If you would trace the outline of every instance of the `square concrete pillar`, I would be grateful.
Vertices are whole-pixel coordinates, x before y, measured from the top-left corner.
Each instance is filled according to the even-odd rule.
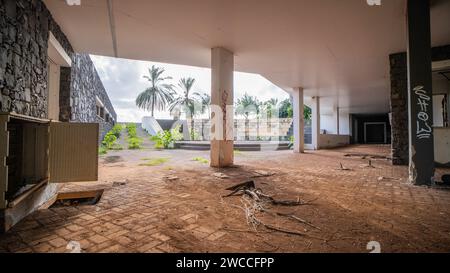
[[[305,140],[304,133],[304,95],[303,88],[295,88],[293,96],[293,122],[294,144],[294,153],[304,153],[304,138]]]
[[[212,48],[211,57],[211,140],[210,163],[211,167],[227,167],[233,165],[234,161],[234,135],[233,131],[234,127],[233,88],[234,58],[233,53],[223,48]]]
[[[411,183],[418,185],[429,185],[433,182],[434,174],[434,149],[433,124],[432,85],[431,39],[430,22],[430,4],[428,0],[419,1],[415,0],[409,0],[407,10],[408,40],[408,95],[409,109],[408,113],[409,117],[409,179]]]
[[[313,149],[317,151],[320,147],[319,148],[320,128],[320,97],[317,96],[312,98],[312,103],[311,107],[312,113],[312,139]]]
[[[334,115],[335,113],[336,129],[336,135],[340,135],[340,111],[339,107],[337,107],[336,106],[335,111]]]

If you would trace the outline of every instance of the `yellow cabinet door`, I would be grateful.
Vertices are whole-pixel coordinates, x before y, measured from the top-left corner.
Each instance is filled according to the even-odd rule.
[[[98,123],[80,123],[50,122],[49,161],[49,181],[53,183],[94,181],[98,180],[98,149],[99,127]]]

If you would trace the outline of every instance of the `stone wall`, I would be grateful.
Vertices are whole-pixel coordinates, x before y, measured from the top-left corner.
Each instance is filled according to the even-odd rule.
[[[53,19],[50,13],[41,1],[19,0],[0,0],[0,110],[3,112],[14,112],[35,117],[47,118],[47,55],[49,31],[51,31],[66,51],[71,54],[73,51],[67,39]]]
[[[75,54],[68,40],[41,0],[0,0],[0,112],[12,112],[42,118],[48,118],[48,97],[47,84],[48,80],[47,61],[49,31],[53,34],[72,60],[72,67],[67,68],[61,67],[60,96],[60,121],[86,122],[100,122],[100,139],[113,126],[112,122],[107,122],[96,116],[95,97],[98,96],[116,121],[117,118],[111,103],[89,56],[80,54]]]
[[[390,54],[390,69],[391,91],[391,118],[392,158],[393,165],[407,165],[409,162],[409,155],[408,116],[408,96],[407,63],[407,55],[404,51],[403,53]],[[438,47],[432,48],[432,61],[440,61],[450,59],[450,45]]]
[[[81,122],[98,122],[100,125],[100,141],[104,136],[114,125],[112,121],[108,122],[96,115],[96,98],[97,96],[111,115],[117,122],[117,116],[93,63],[89,56],[85,54],[72,54],[72,68],[61,68],[61,82],[60,105],[61,110],[60,115],[60,120],[64,121]]]

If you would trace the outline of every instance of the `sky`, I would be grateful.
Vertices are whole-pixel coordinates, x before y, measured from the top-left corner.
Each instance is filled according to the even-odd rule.
[[[150,116],[150,112],[138,108],[135,103],[136,97],[149,86],[148,80],[142,77],[148,74],[148,69],[153,65],[164,68],[165,70],[164,76],[169,76],[174,79],[166,81],[175,85],[179,94],[183,93],[178,87],[178,80],[184,77],[192,77],[196,79],[195,83],[193,87],[193,92],[205,93],[210,94],[211,80],[210,69],[198,67],[153,62],[139,61],[91,55],[94,64],[118,116],[118,122],[141,122],[143,116]],[[260,75],[247,73],[235,72],[234,79],[234,83],[235,101],[246,92],[250,95],[255,96],[261,101],[265,101],[272,98],[276,98],[280,101],[289,97],[287,93]],[[167,110],[162,112],[155,112],[156,119],[170,119],[172,118]]]

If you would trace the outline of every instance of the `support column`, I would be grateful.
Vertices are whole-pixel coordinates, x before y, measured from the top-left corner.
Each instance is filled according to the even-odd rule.
[[[335,116],[336,120],[336,135],[340,135],[340,118],[339,107],[336,107],[335,111],[336,117]]]
[[[430,7],[429,0],[409,0],[407,10],[408,40],[408,76],[409,128],[409,179],[411,183],[418,185],[431,185],[434,175],[434,147],[432,123],[433,123],[432,108],[432,80],[431,57]]]
[[[305,140],[304,131],[304,95],[303,88],[295,88],[293,96],[293,116],[294,150],[295,153],[304,153],[304,138]]]
[[[319,149],[320,125],[320,97],[317,96],[312,98],[312,103],[311,107],[312,113],[312,141],[314,151]]]
[[[210,167],[227,167],[233,165],[234,161],[234,135],[233,130],[234,126],[233,93],[233,84],[234,58],[233,53],[223,48],[213,48],[211,52],[211,134]]]

